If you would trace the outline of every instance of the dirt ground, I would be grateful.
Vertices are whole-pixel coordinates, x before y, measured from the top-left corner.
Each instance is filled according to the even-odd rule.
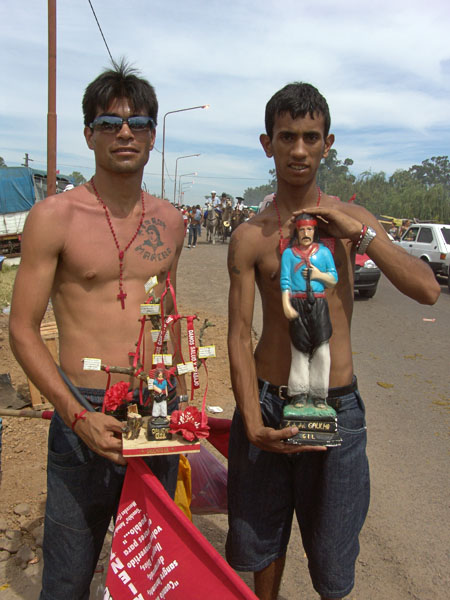
[[[3,417],[2,478],[0,492],[0,523],[9,531],[20,531],[23,543],[31,550],[32,564],[18,566],[16,560],[4,560],[0,550],[0,598],[8,600],[18,599],[33,600],[38,597],[42,559],[35,533],[42,523],[46,493],[46,443],[48,420]],[[388,597],[394,600],[443,600],[448,597],[448,570],[444,566],[449,547],[440,545],[439,565],[422,553],[414,539],[410,541],[417,551],[413,572],[405,566],[408,562],[406,549],[397,551],[395,533],[386,531],[383,520],[386,507],[381,505],[379,499],[369,515],[362,537],[362,552],[357,564],[357,583],[350,600],[380,600]],[[230,385],[226,341],[227,317],[227,295],[226,248],[222,244],[206,245],[204,238],[200,238],[197,248],[184,250],[179,266],[177,298],[181,314],[198,314],[200,325],[206,317],[215,325],[205,332],[204,344],[216,344],[217,357],[208,360],[208,389],[207,404],[224,408],[220,416],[231,418],[234,406],[234,401]],[[305,557],[299,536],[294,526],[280,598],[285,600],[299,598],[310,600],[317,597],[310,584]],[[26,378],[10,352],[7,333],[8,315],[0,313],[0,373],[9,373],[15,389],[27,399],[29,395]],[[194,522],[222,556],[227,526],[225,514],[205,517],[194,517]],[[407,480],[399,479],[403,486],[398,496],[405,503],[399,512],[406,516],[413,508],[415,498],[411,497]],[[256,337],[260,329],[260,317],[256,311],[254,324]],[[448,470],[447,479],[438,493],[442,497],[448,490]],[[433,539],[427,539],[423,550],[425,554],[433,544]],[[27,514],[18,514],[21,504],[29,505]],[[392,499],[385,499],[395,513],[400,507],[392,505]],[[241,574],[246,582],[251,585],[251,575]],[[203,393],[197,393],[195,403],[200,404]],[[448,373],[444,402],[448,402]],[[206,383],[205,374],[201,373],[203,390]],[[440,519],[444,516],[438,511],[435,518]],[[377,305],[372,301],[370,306],[374,311]],[[378,393],[385,394],[386,390],[378,388]],[[412,527],[411,536],[417,535]],[[442,538],[448,542],[448,534]],[[51,311],[46,318],[51,319]],[[388,454],[384,459],[391,460]],[[448,523],[441,523],[446,528]]]

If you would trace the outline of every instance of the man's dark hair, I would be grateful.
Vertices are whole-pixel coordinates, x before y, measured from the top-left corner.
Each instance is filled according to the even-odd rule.
[[[156,125],[157,121],[158,103],[154,88],[146,79],[138,77],[139,71],[129,66],[123,58],[119,63],[113,62],[113,68],[106,70],[87,86],[83,97],[82,106],[85,126],[89,127],[99,111],[106,111],[115,99],[126,98],[129,102],[134,113],[144,112],[148,116],[152,118]]]
[[[308,113],[311,118],[315,118],[315,114],[321,114],[324,118],[324,134],[325,138],[328,136],[331,122],[328,104],[326,100],[315,87],[307,83],[297,82],[289,84],[274,94],[267,104],[265,114],[265,125],[267,134],[272,140],[275,119],[282,114],[288,112],[294,120],[299,117],[305,117]]]

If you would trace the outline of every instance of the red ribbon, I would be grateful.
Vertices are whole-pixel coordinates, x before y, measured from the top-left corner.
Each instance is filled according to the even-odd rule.
[[[307,268],[311,267],[310,257],[318,251],[319,247],[318,243],[313,243],[305,249],[298,246],[291,247],[293,254],[297,257],[302,259],[295,267],[295,271],[299,270],[304,264]]]
[[[194,370],[191,375],[192,388],[191,391],[191,403],[193,400],[194,394],[194,390],[199,388],[200,386],[198,371],[197,358],[197,353],[195,341],[195,333],[193,323],[196,316],[186,316],[187,324],[187,332],[188,340],[189,356],[190,360],[193,364]]]

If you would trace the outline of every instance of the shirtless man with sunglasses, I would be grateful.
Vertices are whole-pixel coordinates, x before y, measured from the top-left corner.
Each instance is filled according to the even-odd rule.
[[[95,153],[96,172],[90,182],[60,195],[49,197],[35,205],[28,216],[23,237],[21,263],[16,279],[11,308],[10,335],[12,349],[26,373],[55,408],[49,434],[48,487],[44,537],[44,565],[41,600],[88,600],[91,580],[111,517],[116,513],[126,467],[121,451],[122,423],[98,410],[103,398],[106,379],[104,372],[83,371],[82,357],[98,357],[107,365],[128,366],[128,354],[134,350],[139,332],[140,305],[147,297],[144,286],[151,276],[157,276],[156,296],[161,296],[168,271],[175,287],[177,265],[184,239],[184,228],[181,214],[166,201],[151,196],[141,190],[144,169],[155,141],[158,104],[153,87],[123,62],[98,76],[87,88],[83,97],[84,133],[88,147]],[[64,383],[40,335],[40,325],[51,297],[59,332],[61,368],[97,411],[86,412]],[[179,461],[176,456],[146,459],[152,470],[173,498]],[[134,390],[140,382],[130,376],[129,383]],[[112,374],[112,384],[125,377]],[[168,315],[172,307],[170,300],[164,308]],[[145,335],[151,343],[150,325]],[[160,240],[156,245],[149,231]]]

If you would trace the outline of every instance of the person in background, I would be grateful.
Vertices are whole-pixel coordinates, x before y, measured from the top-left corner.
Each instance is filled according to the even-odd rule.
[[[196,221],[197,227],[197,231],[198,237],[201,237],[201,229],[203,217],[200,205],[195,206],[195,213],[194,220]]]
[[[188,226],[189,233],[188,242],[188,248],[195,248],[197,243],[198,229],[198,222],[196,218],[197,210],[195,206],[194,206],[189,209],[188,214],[189,225]]]
[[[263,200],[259,205],[258,212],[259,213],[260,213],[272,203],[273,199],[275,194],[273,193],[270,194],[265,196]]]
[[[394,220],[392,220],[391,225],[389,229],[388,233],[392,236],[393,240],[398,240],[398,228],[396,225]]]
[[[214,191],[211,191],[211,196],[210,201],[212,205],[214,208],[219,207],[220,209],[221,203],[221,199],[216,195],[216,191],[212,190]]]

